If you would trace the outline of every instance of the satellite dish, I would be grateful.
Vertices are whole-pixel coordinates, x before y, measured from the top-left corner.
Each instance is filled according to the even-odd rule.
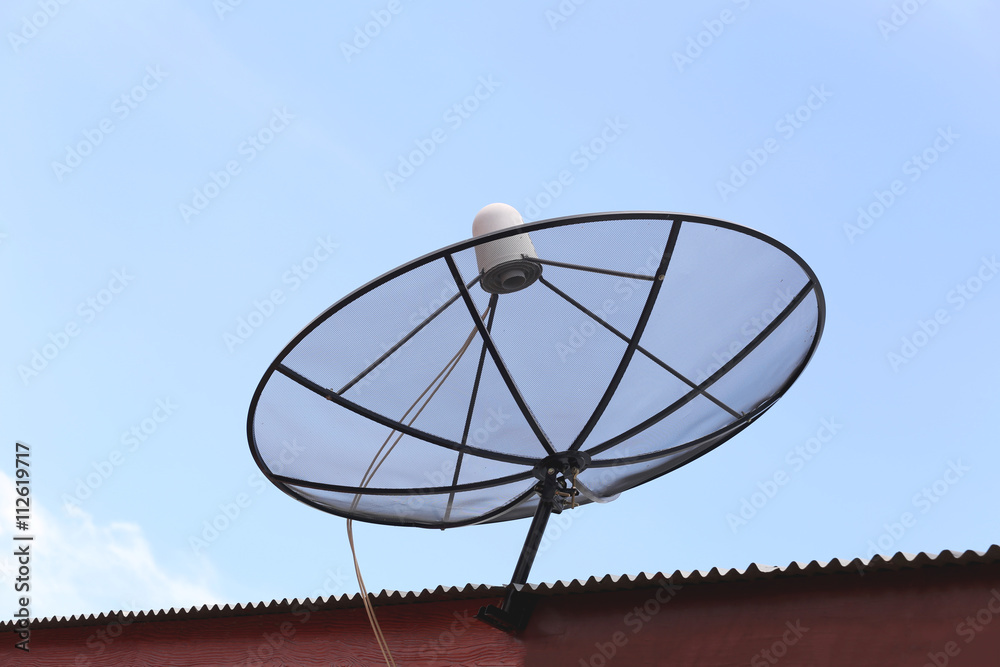
[[[252,398],[247,427],[252,455],[263,472],[280,490],[308,505],[346,518],[390,525],[446,528],[534,517],[503,606],[483,608],[479,617],[505,629],[523,627],[530,609],[516,592],[527,576],[549,515],[575,506],[612,500],[621,492],[665,474],[711,451],[753,422],[785,392],[803,370],[818,344],[826,314],[822,291],[813,271],[790,249],[761,233],[721,220],[677,213],[619,212],[566,217],[525,224],[513,207],[493,203],[476,215],[473,238],[421,257],[381,276],[337,302],[299,333],[268,367]],[[281,456],[295,441],[297,457]]]

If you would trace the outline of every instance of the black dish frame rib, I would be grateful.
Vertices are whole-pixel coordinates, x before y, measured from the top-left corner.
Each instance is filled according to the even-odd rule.
[[[330,307],[293,338],[269,366],[254,392],[247,420],[247,435],[254,460],[266,477],[282,491],[301,502],[334,515],[374,523],[442,529],[491,521],[533,500],[536,481],[531,468],[545,456],[541,453],[537,459],[477,448],[458,442],[430,434],[379,414],[341,396],[341,392],[318,385],[283,364],[285,358],[309,334],[344,307],[378,287],[418,267],[444,259],[460,291],[437,311],[442,311],[459,299],[464,300],[480,334],[480,369],[485,356],[492,356],[499,371],[503,361],[493,345],[488,326],[475,310],[468,289],[478,281],[478,276],[466,285],[452,258],[454,254],[493,240],[567,225],[620,220],[657,220],[674,225],[656,276],[634,276],[654,281],[640,320],[632,337],[626,337],[568,297],[543,278],[542,283],[629,344],[615,377],[619,382],[635,351],[642,353],[687,384],[691,390],[652,417],[621,434],[583,451],[593,455],[607,450],[655,424],[692,399],[703,395],[737,419],[709,434],[677,446],[640,455],[592,461],[591,467],[602,468],[676,456],[676,460],[666,469],[643,482],[648,482],[696,459],[733,437],[769,409],[799,376],[812,357],[821,338],[825,321],[825,299],[815,273],[797,254],[783,244],[759,232],[727,221],[687,214],[643,211],[635,212],[626,211],[554,218],[507,229],[457,243],[409,262],[365,284]],[[638,343],[655,301],[658,286],[680,229],[684,224],[702,224],[734,231],[755,238],[783,252],[803,270],[808,280],[796,296],[775,319],[722,368],[698,385],[646,352]],[[254,432],[254,417],[262,392],[274,373],[280,373],[338,405],[412,437],[457,452],[459,465],[467,455],[525,465],[525,472],[468,484],[455,484],[445,487],[393,488],[389,489],[334,485],[303,481],[270,472],[259,451]],[[815,337],[799,364],[770,398],[748,413],[738,413],[707,393],[707,388],[733,368],[775,330],[811,291],[815,296],[818,310]],[[502,505],[480,515],[457,521],[424,521],[405,518],[374,517],[338,510],[299,494],[291,485],[344,493],[376,496],[449,494],[449,511],[456,492],[499,486],[524,480],[525,488]],[[515,379],[506,374],[504,380],[545,452],[552,454],[551,444],[516,390]],[[613,382],[578,437],[574,439],[573,450],[583,443],[609,403],[617,382]],[[616,275],[622,272],[541,260],[540,264]],[[490,321],[497,305],[493,294]],[[474,396],[468,409],[474,408]]]

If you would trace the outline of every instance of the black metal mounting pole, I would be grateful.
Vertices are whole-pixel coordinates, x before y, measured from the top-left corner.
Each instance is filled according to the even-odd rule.
[[[557,488],[556,476],[558,471],[550,467],[542,481],[542,487],[538,504],[511,580],[511,585],[519,585],[527,582],[528,576],[550,516],[555,508],[555,495]]]
[[[557,510],[556,492],[558,487],[557,476],[561,471],[554,467],[548,467],[544,472],[541,484],[540,499],[505,597],[500,607],[490,605],[480,608],[477,618],[499,629],[509,632],[520,632],[525,628],[534,605],[534,597],[519,590],[527,581],[529,572],[535,558],[549,518],[552,512]]]

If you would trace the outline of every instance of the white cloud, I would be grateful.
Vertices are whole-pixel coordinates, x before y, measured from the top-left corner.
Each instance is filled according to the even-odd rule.
[[[32,498],[30,530],[18,534],[31,535],[30,608],[32,617],[65,616],[126,610],[136,611],[217,603],[220,599],[211,589],[212,574],[208,569],[188,575],[168,572],[159,566],[140,525],[126,522],[96,523],[91,515],[79,508],[67,507],[52,513]],[[15,486],[11,478],[0,472],[0,507],[5,521],[0,521],[0,540],[10,545],[14,512]],[[13,602],[13,581],[18,575],[12,549],[3,548],[5,555],[0,561],[0,588],[10,593],[4,598]]]

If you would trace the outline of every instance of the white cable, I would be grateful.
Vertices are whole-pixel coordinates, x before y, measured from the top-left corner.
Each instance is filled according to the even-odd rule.
[[[574,478],[574,487],[579,490],[582,495],[593,502],[604,504],[616,500],[621,495],[620,493],[610,496],[600,497],[595,492],[590,489],[581,481],[577,478]]]

